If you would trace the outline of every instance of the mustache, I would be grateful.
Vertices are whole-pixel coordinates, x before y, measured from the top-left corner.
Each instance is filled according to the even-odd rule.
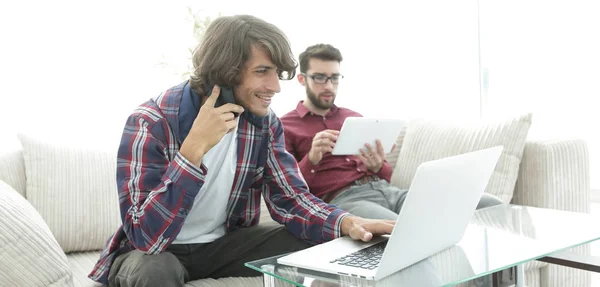
[[[318,96],[335,96],[335,93],[331,92],[322,92],[324,93],[319,93]]]

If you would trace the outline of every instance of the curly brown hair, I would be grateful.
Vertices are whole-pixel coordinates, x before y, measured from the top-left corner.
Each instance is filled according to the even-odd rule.
[[[280,79],[293,79],[295,75],[297,64],[292,53],[289,41],[283,32],[276,26],[254,16],[248,15],[237,15],[220,17],[214,20],[208,27],[202,40],[193,52],[193,64],[194,70],[190,77],[191,87],[201,95],[205,95],[205,80],[206,76],[213,84],[231,87],[238,85],[241,81],[241,72],[246,62],[250,58],[252,46],[259,46],[270,54],[271,60],[277,68]]]

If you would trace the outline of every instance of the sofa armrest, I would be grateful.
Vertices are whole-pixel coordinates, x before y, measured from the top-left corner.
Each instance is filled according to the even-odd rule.
[[[589,155],[586,142],[582,140],[562,140],[558,141],[530,141],[526,142],[513,197],[511,203],[521,205],[586,213],[590,213],[590,180]],[[590,276],[582,271],[554,265],[548,265],[537,261],[528,263],[530,268],[546,267],[541,269],[542,286],[584,286],[589,286]],[[580,254],[590,254],[590,248],[587,244],[570,250]],[[575,285],[568,284],[564,282],[577,282]]]
[[[513,198],[512,203],[522,205],[586,213],[590,213],[590,179],[589,154],[586,142],[582,140],[564,140],[560,141],[538,141],[526,143]]]

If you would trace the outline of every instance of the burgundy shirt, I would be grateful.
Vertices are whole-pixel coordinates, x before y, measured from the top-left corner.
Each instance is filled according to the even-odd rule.
[[[318,165],[314,165],[308,160],[308,156],[314,136],[319,132],[327,129],[340,130],[345,119],[354,116],[362,117],[362,115],[351,110],[333,105],[329,112],[324,116],[314,114],[303,106],[303,101],[299,101],[296,109],[281,117],[284,128],[286,150],[294,156],[299,163],[300,169],[312,193],[318,197],[322,198],[327,194],[338,190],[367,175],[376,175],[389,182],[393,171],[391,167],[386,161],[379,172],[375,174],[367,169],[357,156],[335,156],[330,153],[326,153]]]

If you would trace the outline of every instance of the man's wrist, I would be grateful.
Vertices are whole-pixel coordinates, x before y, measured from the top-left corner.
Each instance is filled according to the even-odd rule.
[[[371,170],[372,172],[376,174],[380,172],[382,170],[383,166],[383,164],[381,165],[376,169],[375,170]]]
[[[195,165],[200,167],[201,161],[206,152],[202,145],[200,144],[189,145],[184,142],[181,147],[180,152],[184,157]]]
[[[353,215],[349,215],[345,217],[344,217],[341,224],[341,235],[344,236],[349,235],[350,231],[350,230],[355,223],[356,219],[358,219],[358,217]]]

